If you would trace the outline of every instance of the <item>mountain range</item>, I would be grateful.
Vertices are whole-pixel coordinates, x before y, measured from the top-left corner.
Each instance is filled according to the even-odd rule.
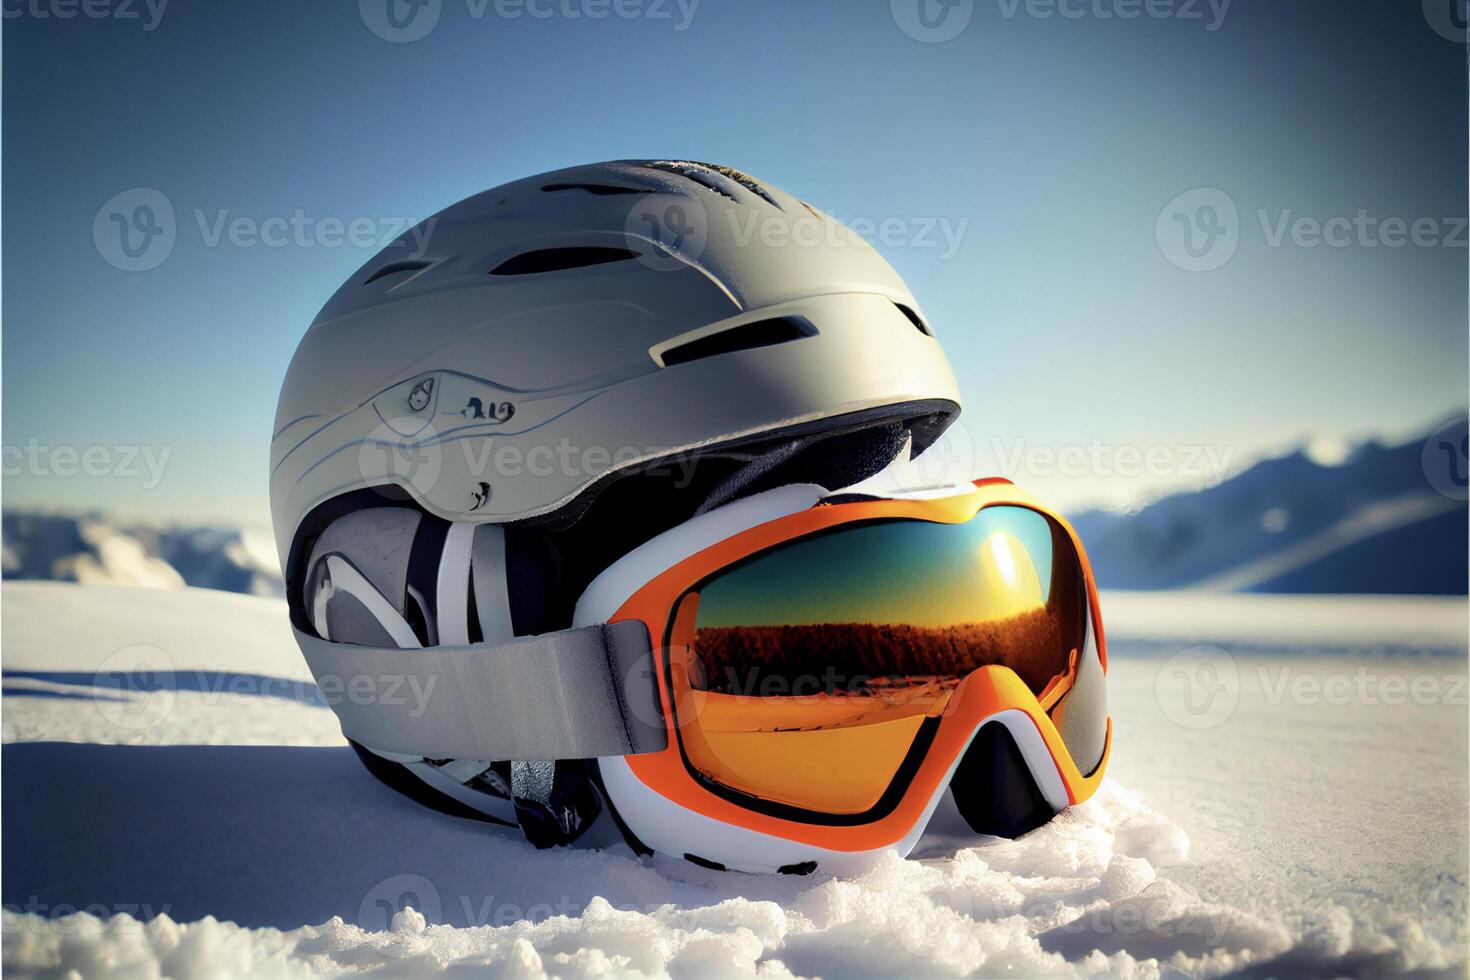
[[[1462,595],[1467,593],[1467,505],[1464,498],[1465,473],[1439,474],[1439,490],[1429,480],[1424,438],[1398,445],[1364,442],[1336,466],[1323,464],[1303,450],[1261,461],[1215,487],[1164,497],[1132,514],[1090,509],[1069,516],[1085,544],[1101,587],[1118,590],[1200,589],[1243,592]],[[44,579],[168,588],[189,585],[266,596],[281,596],[283,586],[269,532],[227,527],[180,527],[116,521],[104,515],[6,511],[3,516],[3,578]]]
[[[1425,466],[1442,461],[1432,453],[1426,463],[1424,438],[1398,445],[1364,442],[1336,466],[1316,462],[1303,450],[1263,461],[1212,488],[1165,497],[1130,515],[1095,510],[1071,515],[1102,587],[1117,589],[1202,589],[1272,593],[1466,594],[1467,588],[1467,511],[1463,472],[1439,474],[1442,492],[1431,483]]]
[[[189,585],[263,596],[279,596],[284,594],[273,540],[267,532],[225,527],[179,527],[115,521],[102,514],[75,515],[7,510],[3,516],[3,551],[0,556],[4,579],[40,579],[167,588]]]

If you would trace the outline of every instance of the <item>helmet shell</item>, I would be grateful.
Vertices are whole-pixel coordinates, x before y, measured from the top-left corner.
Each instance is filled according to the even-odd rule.
[[[510,522],[555,512],[607,475],[677,454],[794,428],[833,425],[858,412],[910,419],[915,452],[934,439],[959,411],[958,389],[946,359],[903,281],[877,252],[857,235],[792,196],[730,169],[682,161],[620,161],[570,168],[506,184],[452,205],[393,241],[337,290],[313,322],[294,355],[279,400],[271,451],[270,492],[279,553],[286,563],[302,521],[313,509],[345,493],[369,487],[399,487],[430,513],[450,521]]]

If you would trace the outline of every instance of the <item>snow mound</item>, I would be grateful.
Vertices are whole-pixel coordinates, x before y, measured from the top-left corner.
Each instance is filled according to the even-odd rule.
[[[145,923],[125,912],[102,918],[87,909],[58,916],[8,910],[4,913],[4,967],[7,973],[158,975],[186,979],[263,972],[287,977],[377,973],[423,977],[465,971],[505,977],[753,976],[1159,975],[1161,955],[1189,972],[1216,973],[1279,955],[1292,947],[1286,933],[1233,909],[1205,904],[1160,877],[1161,867],[1184,860],[1187,843],[1182,831],[1127,791],[1108,783],[1095,800],[1020,841],[995,841],[929,862],[888,858],[859,878],[794,879],[722,874],[662,859],[636,861],[612,855],[525,852],[525,860],[545,863],[552,876],[569,860],[590,869],[604,891],[570,914],[547,902],[511,923],[490,896],[453,894],[465,883],[403,874],[386,880],[363,899],[357,923],[340,918],[294,930],[247,929],[209,917],[184,925],[161,913]],[[456,904],[489,921],[458,928],[442,923]],[[664,891],[676,900],[649,902],[648,876],[667,876]]]
[[[1037,976],[1072,977],[1372,972],[1450,971],[1464,948],[1447,947],[1404,916],[1386,933],[1369,930],[1332,905],[1299,924],[1274,923],[1237,907],[1208,901],[1168,877],[1166,869],[1187,859],[1188,841],[1181,829],[1119,786],[1107,782],[1094,800],[1019,841],[993,841],[929,861],[888,858],[858,878],[791,879],[712,872],[663,858],[637,860],[611,855],[505,847],[554,880],[570,872],[594,882],[599,892],[569,912],[556,900],[525,906],[505,903],[494,880],[465,891],[466,882],[414,874],[391,875],[367,893],[353,922],[338,915],[319,925],[288,929],[243,927],[208,916],[184,925],[163,912],[146,921],[104,909],[3,912],[4,968],[8,975],[200,978],[252,974],[311,977],[351,975],[541,977]],[[456,926],[442,921],[467,915],[471,924]]]

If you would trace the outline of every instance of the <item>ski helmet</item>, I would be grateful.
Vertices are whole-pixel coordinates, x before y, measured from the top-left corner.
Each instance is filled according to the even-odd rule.
[[[303,647],[431,648],[525,647],[535,670],[579,662],[580,646],[526,646],[527,639],[571,630],[579,596],[610,565],[660,534],[731,502],[792,486],[844,488],[931,444],[960,411],[956,381],[925,316],[901,279],[875,250],[832,218],[769,184],[729,168],[681,160],[645,160],[573,167],[505,184],[456,203],[400,236],[342,284],[312,323],[291,362],[279,400],[271,451],[270,496],[292,621]],[[464,697],[459,731],[441,731],[436,755],[391,742],[392,711],[333,703],[341,716],[382,735],[377,746],[352,739],[367,767],[384,781],[441,809],[516,823],[538,844],[563,842],[582,834],[607,811],[595,759],[609,742],[590,735],[550,753],[534,751],[547,709],[502,690],[492,733],[480,730],[486,705]],[[630,720],[620,738],[632,749],[639,727]],[[547,682],[563,691],[577,681],[559,674]],[[484,748],[514,731],[503,753]],[[601,634],[599,653],[615,650],[614,638]]]

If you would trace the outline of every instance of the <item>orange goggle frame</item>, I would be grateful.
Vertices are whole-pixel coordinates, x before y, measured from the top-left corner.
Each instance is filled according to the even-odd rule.
[[[1081,567],[1094,641],[1104,672],[1107,659],[1094,575],[1076,533],[1065,520],[1004,479],[977,480],[972,489],[947,496],[869,499],[826,503],[749,528],[696,553],[660,573],[627,599],[609,621],[641,620],[653,640],[655,673],[669,744],[662,751],[624,757],[628,767],[644,785],[678,805],[709,818],[780,838],[838,851],[862,851],[888,846],[902,839],[925,815],[982,721],[1010,708],[1024,713],[1035,726],[1050,753],[1071,804],[1090,798],[1100,782],[1111,750],[1111,717],[1101,760],[1088,774],[1080,772],[1048,712],[1065,696],[1077,674],[1076,657],[1064,674],[1038,696],[1008,666],[981,666],[962,679],[939,711],[938,724],[920,761],[896,776],[881,805],[866,814],[839,816],[787,808],[755,808],[711,787],[687,762],[675,702],[675,672],[671,664],[670,638],[676,608],[685,594],[699,582],[752,556],[811,534],[842,525],[884,519],[906,519],[953,524],[967,523],[984,507],[1007,505],[1033,510],[1055,521],[1068,535]]]

